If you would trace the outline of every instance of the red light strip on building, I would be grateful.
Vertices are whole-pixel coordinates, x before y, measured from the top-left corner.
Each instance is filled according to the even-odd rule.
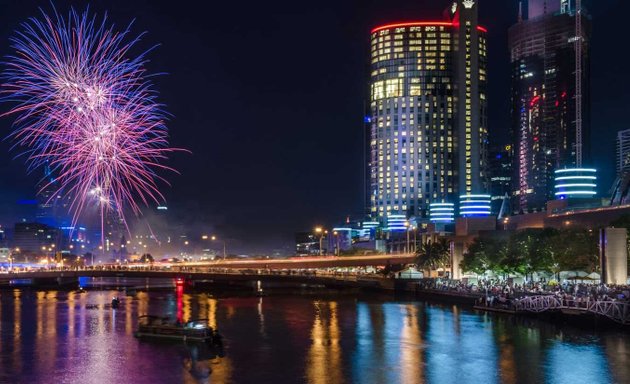
[[[408,27],[415,26],[440,26],[451,27],[455,24],[451,22],[439,22],[437,21],[433,22],[429,21],[427,22],[410,22],[390,24],[377,27],[372,29],[371,33],[374,33],[383,30],[394,28]],[[486,33],[488,32],[486,28],[481,26],[477,26],[477,29],[482,32]]]

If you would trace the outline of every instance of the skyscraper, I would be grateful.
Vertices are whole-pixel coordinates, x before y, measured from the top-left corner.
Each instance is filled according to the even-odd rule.
[[[502,212],[505,214],[511,214],[509,203],[509,197],[512,191],[512,155],[513,153],[511,145],[499,146],[496,145],[489,148],[489,162],[490,191],[492,203],[492,212],[496,214],[500,213],[506,198],[508,199],[506,203],[507,212]]]
[[[403,215],[407,217],[428,218],[430,204],[437,203],[457,204],[461,196],[487,192],[488,188],[487,174],[486,61],[486,30],[477,23],[477,2],[469,0],[457,0],[445,13],[445,21],[422,21],[394,23],[374,28],[371,33],[370,114],[369,198],[372,216],[384,222],[391,216]]]
[[[530,0],[526,14],[519,14],[519,21],[509,29],[508,36],[512,67],[512,115],[511,132],[514,139],[513,193],[516,209],[522,211],[543,208],[548,200],[555,198],[554,181],[555,170],[562,168],[578,168],[589,161],[590,109],[590,97],[589,76],[590,20],[583,11],[578,18],[575,2],[566,0]]]
[[[37,202],[36,221],[53,227],[59,225],[57,206],[58,205],[57,192],[58,187],[52,172],[48,163],[44,164],[44,175],[37,185]]]

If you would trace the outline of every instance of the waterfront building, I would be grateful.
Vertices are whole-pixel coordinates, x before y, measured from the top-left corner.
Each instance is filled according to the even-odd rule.
[[[22,253],[28,253],[36,255],[40,255],[49,253],[59,249],[59,245],[61,240],[61,234],[59,229],[42,223],[37,223],[21,222],[15,224],[14,228],[12,248],[19,248]]]
[[[509,28],[508,37],[512,68],[512,88],[511,127],[514,151],[513,182],[512,193],[516,210],[522,212],[543,209],[548,200],[555,198],[554,182],[555,170],[562,168],[580,168],[589,161],[590,111],[589,65],[591,26],[589,16],[584,11],[576,12],[576,3],[565,0],[530,0],[527,14],[520,14],[518,23]]]
[[[300,232],[295,234],[296,248],[296,255],[301,256],[318,255],[320,252],[319,246],[320,242],[318,237],[314,233],[306,232]]]
[[[406,219],[429,220],[431,203],[457,204],[461,195],[488,193],[487,157],[486,30],[478,24],[477,13],[478,1],[458,0],[444,13],[448,16],[442,21],[425,20],[409,22],[398,22],[376,27],[371,32],[371,54],[369,121],[370,156],[368,160],[370,215],[393,231],[404,231],[405,227],[399,224]]]

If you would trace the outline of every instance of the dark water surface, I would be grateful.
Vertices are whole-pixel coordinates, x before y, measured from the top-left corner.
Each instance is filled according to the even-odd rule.
[[[630,332],[592,332],[531,320],[483,314],[451,305],[437,305],[414,301],[396,301],[387,296],[371,295],[317,295],[291,294],[263,297],[215,298],[207,294],[176,292],[140,292],[133,296],[122,297],[121,309],[86,309],[86,304],[107,304],[119,291],[91,291],[83,294],[63,291],[3,290],[0,295],[0,383],[256,383],[387,383],[630,383]],[[212,348],[137,341],[133,336],[139,314],[180,316],[185,320],[198,317],[207,318],[212,326],[217,326],[226,339],[222,358]]]

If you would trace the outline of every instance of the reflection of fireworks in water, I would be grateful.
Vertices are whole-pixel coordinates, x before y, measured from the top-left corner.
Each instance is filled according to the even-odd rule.
[[[31,18],[11,40],[15,53],[8,57],[4,74],[3,100],[16,103],[6,115],[16,115],[15,129],[11,136],[19,147],[23,147],[29,170],[37,169],[47,163],[56,174],[59,189],[53,196],[64,194],[71,198],[70,209],[75,223],[87,205],[93,202],[99,205],[102,219],[109,211],[115,213],[124,220],[123,210],[128,207],[136,214],[140,214],[139,200],[144,203],[164,201],[155,181],[163,179],[155,172],[160,169],[172,169],[160,164],[173,149],[168,147],[168,138],[162,107],[156,100],[156,92],[147,78],[144,53],[135,57],[129,57],[130,50],[140,37],[129,39],[129,28],[119,33],[106,24],[106,17],[100,22],[86,12],[81,14],[72,9],[66,19],[56,13],[51,17],[43,13],[41,19]]]

